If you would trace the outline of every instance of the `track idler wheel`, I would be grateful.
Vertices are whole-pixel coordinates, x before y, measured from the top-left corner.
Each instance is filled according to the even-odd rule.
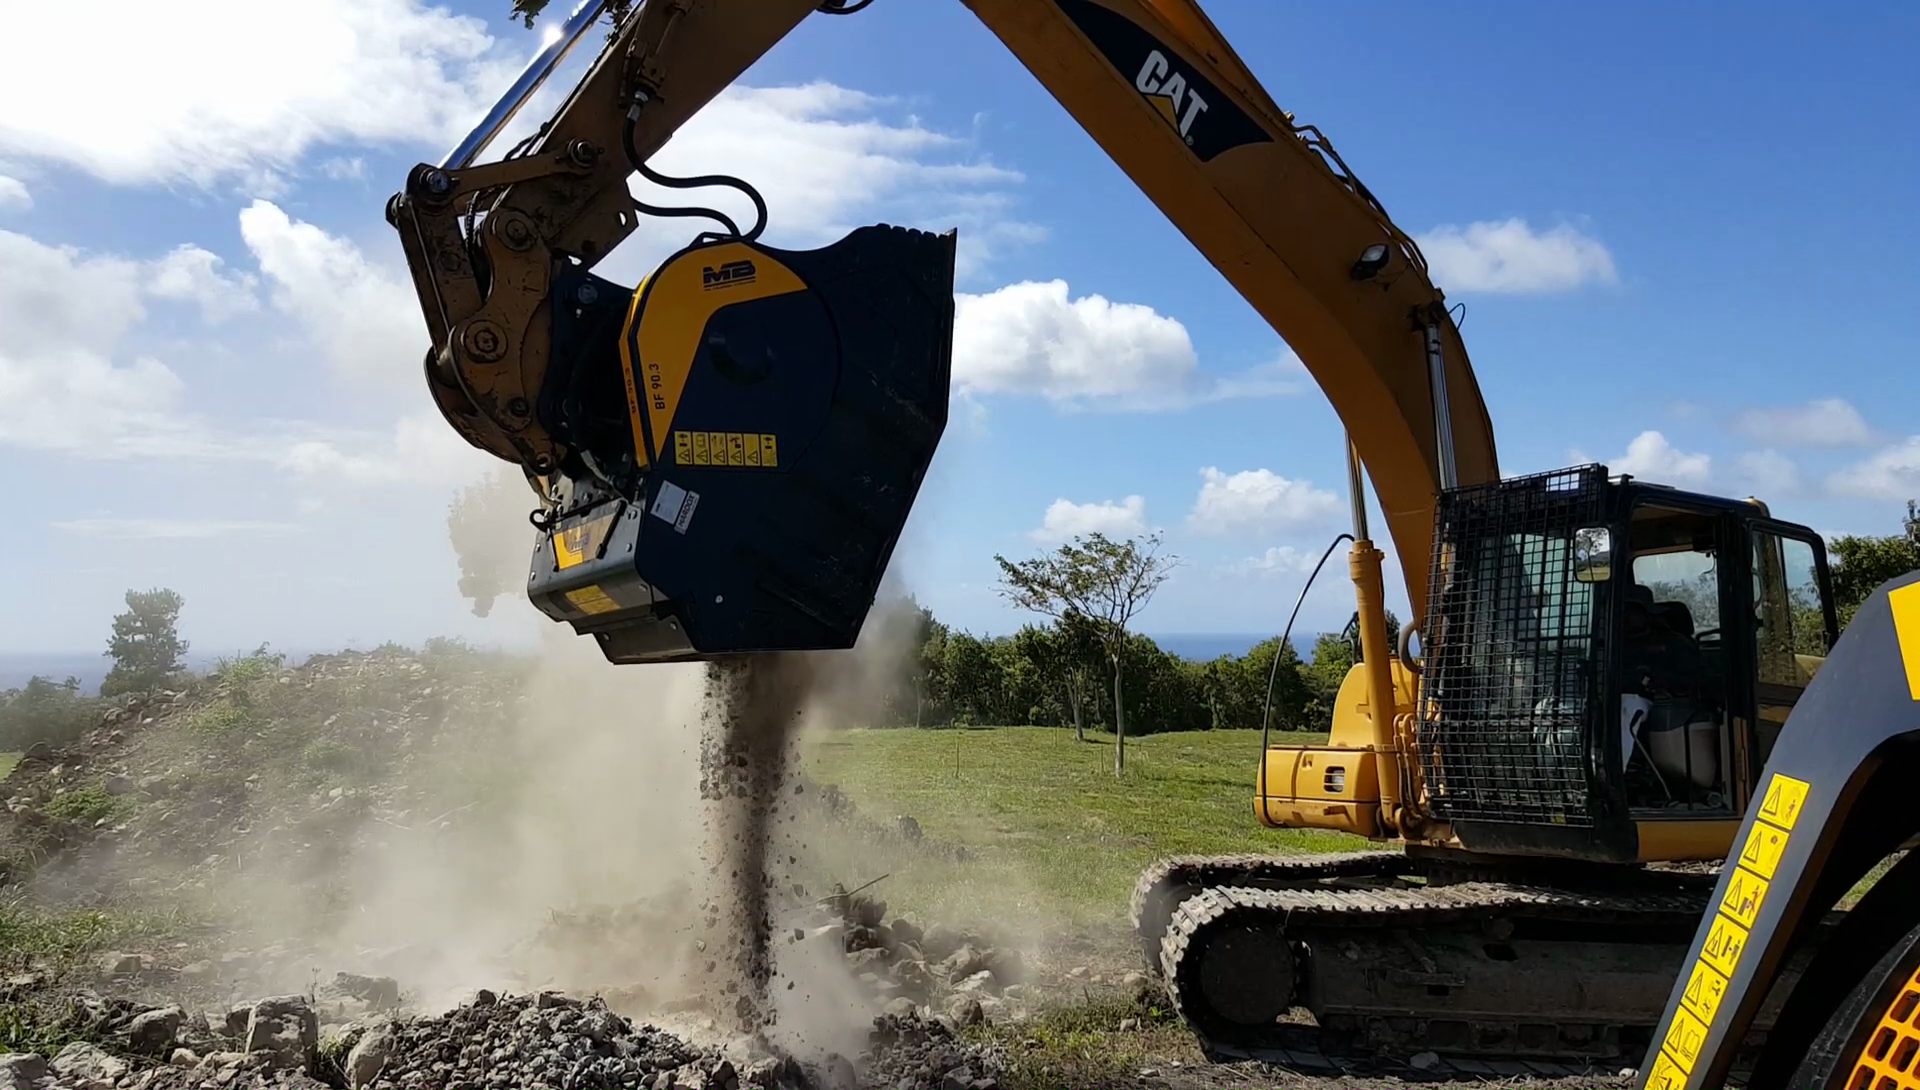
[[[1163,970],[1176,1007],[1189,1026],[1210,1043],[1227,1046],[1258,1047],[1272,1040],[1280,1018],[1293,1006],[1299,974],[1297,953],[1284,931],[1283,920],[1255,908],[1232,904],[1227,890],[1208,890],[1183,903],[1169,926],[1162,953]]]

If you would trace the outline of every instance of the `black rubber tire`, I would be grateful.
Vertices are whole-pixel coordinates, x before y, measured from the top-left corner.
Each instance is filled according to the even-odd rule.
[[[1899,939],[1855,985],[1815,1038],[1788,1085],[1809,1090],[1844,1090],[1854,1073],[1856,1061],[1880,1025],[1883,1016],[1910,988],[1920,964],[1920,926],[1915,927]],[[1900,1088],[1920,1087],[1920,1057],[1913,1058]],[[1910,1023],[1920,1018],[1918,1010],[1909,1019]]]

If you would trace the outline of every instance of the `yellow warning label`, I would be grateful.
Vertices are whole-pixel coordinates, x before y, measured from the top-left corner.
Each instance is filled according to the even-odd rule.
[[[1806,782],[1777,773],[1771,778],[1759,813],[1760,817],[1787,831],[1792,830],[1803,807],[1810,785]]]
[[[1707,1025],[1683,1007],[1676,1011],[1661,1049],[1683,1073],[1691,1073],[1706,1039]]]
[[[1749,932],[1723,915],[1716,914],[1710,926],[1709,933],[1702,949],[1701,960],[1716,969],[1724,976],[1731,977],[1737,966],[1749,937]]]
[[[693,432],[675,431],[673,436],[676,464],[697,466],[778,467],[776,438],[769,433]]]
[[[1889,592],[1888,599],[1895,630],[1896,640],[1899,646],[1912,699],[1920,702],[1920,583],[1914,583]]]
[[[1683,1000],[1705,1024],[1710,1026],[1728,986],[1728,979],[1702,960],[1695,963],[1683,994]]]
[[[589,614],[600,614],[616,611],[621,607],[596,584],[565,592],[564,597],[577,608]]]
[[[1768,881],[1742,868],[1735,867],[1731,872],[1721,904],[1721,911],[1748,929],[1753,928],[1769,885]]]
[[[552,536],[558,567],[563,570],[576,566],[598,555],[601,546],[614,519],[612,512],[594,519],[579,521],[564,527]]]
[[[1739,865],[1766,879],[1773,878],[1786,846],[1789,833],[1757,819],[1754,823],[1738,860]]]
[[[1646,1085],[1649,1090],[1681,1090],[1684,1086],[1688,1072],[1679,1067],[1664,1051],[1657,1054]]]

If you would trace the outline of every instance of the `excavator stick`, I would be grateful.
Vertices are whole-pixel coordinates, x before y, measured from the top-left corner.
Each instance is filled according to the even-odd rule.
[[[1886,583],[1864,604],[1793,708],[1759,779],[1759,786],[1641,1068],[1643,1088],[1723,1087],[1757,1011],[1769,998],[1788,955],[1805,942],[1813,924],[1879,862],[1920,830],[1912,799],[1915,774],[1920,774],[1920,571]],[[1748,1082],[1749,1087],[1909,1089],[1920,1085],[1920,857],[1909,854],[1868,892],[1792,987]]]

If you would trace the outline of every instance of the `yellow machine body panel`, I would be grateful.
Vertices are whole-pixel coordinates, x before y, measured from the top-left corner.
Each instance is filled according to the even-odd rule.
[[[1377,762],[1384,759],[1376,750],[1369,706],[1368,674],[1361,663],[1351,667],[1336,696],[1332,730],[1325,746],[1270,745],[1265,752],[1255,802],[1256,817],[1267,827],[1328,829],[1377,839],[1389,834],[1379,821],[1380,797]],[[1392,667],[1397,716],[1412,713],[1416,677],[1396,660]]]

